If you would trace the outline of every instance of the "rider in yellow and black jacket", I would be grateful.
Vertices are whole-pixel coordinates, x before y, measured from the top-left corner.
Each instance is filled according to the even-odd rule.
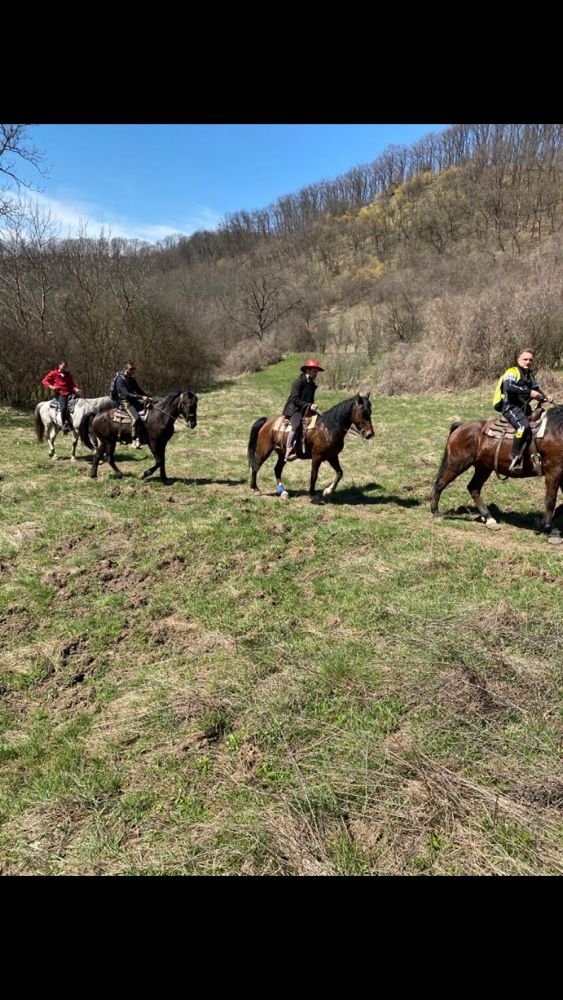
[[[532,370],[534,359],[534,351],[526,349],[520,352],[517,358],[516,366],[508,368],[498,380],[493,401],[494,408],[501,413],[512,425],[516,431],[513,442],[513,455],[509,471],[518,471],[522,466],[524,448],[532,436],[528,418],[531,413],[530,399],[552,402],[552,398],[543,392]]]

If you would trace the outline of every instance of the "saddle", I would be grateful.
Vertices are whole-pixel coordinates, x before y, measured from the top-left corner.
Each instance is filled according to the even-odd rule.
[[[543,472],[541,458],[535,443],[536,439],[542,439],[545,433],[547,418],[547,412],[539,407],[528,418],[532,433],[532,437],[526,447],[535,474],[541,476]],[[499,478],[498,465],[500,450],[505,439],[514,437],[516,430],[508,420],[501,416],[486,422],[483,433],[487,436],[499,440],[495,451],[494,468],[495,472]]]
[[[129,429],[132,425],[132,421],[131,417],[128,412],[119,409],[115,409],[112,414],[112,421],[120,425],[120,429]]]
[[[272,430],[276,437],[276,442],[278,446],[285,449],[286,445],[287,435],[291,429],[291,425],[289,419],[283,415],[275,419]],[[306,439],[307,433],[313,429],[316,425],[319,414],[315,413],[308,417],[303,418],[301,428],[301,432],[296,447],[301,449],[302,454],[306,455]]]
[[[501,416],[487,421],[483,433],[490,437],[497,438],[512,437],[515,433],[515,429],[511,423],[505,418]],[[544,436],[547,418],[547,412],[542,409],[536,409],[528,418],[532,432],[533,439],[537,437],[541,439]]]

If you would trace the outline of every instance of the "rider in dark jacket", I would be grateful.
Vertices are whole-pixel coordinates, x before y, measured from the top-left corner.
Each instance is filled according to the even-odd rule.
[[[147,404],[151,402],[151,398],[139,385],[134,377],[135,367],[132,362],[126,362],[122,370],[115,379],[115,391],[120,408],[129,413],[133,422],[132,427],[132,435],[135,447],[140,449],[139,430],[140,411]]]
[[[315,380],[318,373],[324,371],[317,360],[308,360],[301,368],[302,373],[292,384],[290,393],[283,410],[283,415],[289,418],[291,427],[286,446],[285,461],[291,461],[297,458],[295,448],[299,431],[301,427],[303,417],[310,413],[316,412],[318,408],[314,401],[317,386]]]

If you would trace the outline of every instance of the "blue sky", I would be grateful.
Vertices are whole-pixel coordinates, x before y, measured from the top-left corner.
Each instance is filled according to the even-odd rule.
[[[30,128],[32,140],[45,154],[46,177],[40,177],[34,170],[20,167],[20,173],[41,190],[31,196],[60,223],[62,236],[76,232],[79,224],[87,224],[88,235],[96,237],[102,225],[114,235],[155,242],[174,233],[189,234],[199,229],[213,229],[228,213],[261,208],[310,183],[335,177],[356,165],[372,161],[390,144],[409,145],[427,133],[441,130],[448,125],[416,124],[301,124],[67,125],[45,124]]]

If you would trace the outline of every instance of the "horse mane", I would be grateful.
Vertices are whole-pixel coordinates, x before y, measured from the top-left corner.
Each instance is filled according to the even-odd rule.
[[[163,397],[155,401],[159,405],[169,405],[185,390],[178,388],[172,390]]]
[[[554,431],[563,432],[563,405],[558,405],[549,410],[547,417],[547,427]]]
[[[321,424],[331,431],[341,428],[344,426],[350,416],[350,413],[354,405],[357,403],[358,397],[354,396],[337,404],[319,416],[319,424]]]

